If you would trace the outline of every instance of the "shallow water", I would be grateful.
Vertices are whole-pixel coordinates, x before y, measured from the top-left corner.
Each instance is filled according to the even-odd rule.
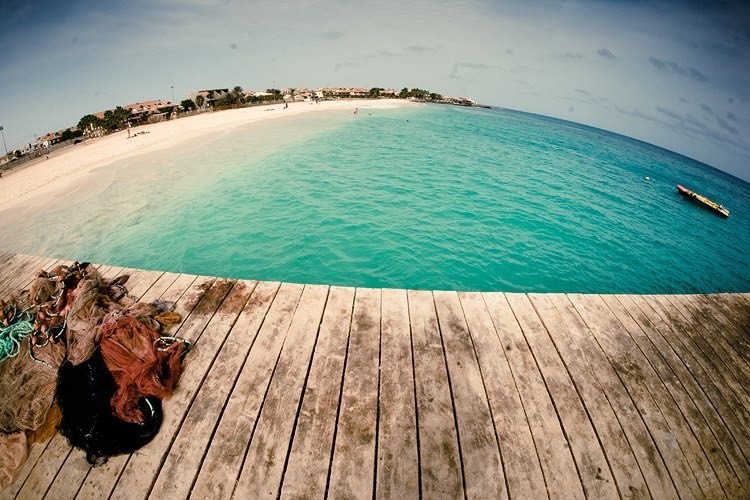
[[[72,197],[50,199],[49,209],[19,216],[18,211],[0,213],[4,250],[88,260],[141,268],[256,279],[363,286],[426,289],[632,293],[750,291],[750,185],[700,163],[629,138],[567,122],[517,112],[426,105],[418,108],[348,112],[322,112],[240,128],[167,150],[122,161],[95,171]],[[726,220],[681,198],[675,190],[677,182],[729,207],[733,214]]]

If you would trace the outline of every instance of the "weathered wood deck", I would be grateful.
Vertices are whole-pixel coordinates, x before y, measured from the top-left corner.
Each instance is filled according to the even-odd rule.
[[[129,273],[131,294],[147,301],[160,298],[176,301],[183,320],[176,334],[196,342],[175,395],[164,402],[164,424],[154,441],[133,455],[113,458],[102,467],[90,468],[80,450],[72,450],[60,435],[33,447],[18,481],[0,494],[0,498],[291,498],[546,498],[750,498],[750,294],[658,296],[474,293],[366,289],[230,280],[101,266],[106,277]],[[0,253],[0,296],[28,284],[35,270],[54,266],[54,259]]]

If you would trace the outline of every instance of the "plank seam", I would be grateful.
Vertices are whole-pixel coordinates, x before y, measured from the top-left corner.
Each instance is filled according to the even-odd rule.
[[[378,369],[376,417],[375,426],[374,451],[372,498],[376,498],[378,479],[378,462],[379,438],[379,432],[380,416],[381,412],[380,408],[381,404],[380,400],[381,392],[381,378],[382,356],[382,340],[383,318],[383,308],[382,289],[380,289],[379,333],[378,354]]]
[[[412,383],[415,413],[417,459],[418,483],[418,497],[421,500],[423,496],[422,487],[421,446],[419,428],[419,410],[417,402],[416,375],[415,359],[411,313],[411,309],[409,301],[409,295],[407,290],[406,292],[406,310],[409,327],[409,335],[411,355]]]

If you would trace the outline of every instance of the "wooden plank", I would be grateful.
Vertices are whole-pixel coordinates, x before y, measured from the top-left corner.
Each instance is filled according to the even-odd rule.
[[[305,384],[328,294],[328,287],[306,285],[291,324],[275,370],[239,477],[235,489],[234,496],[240,498],[277,498],[280,492],[284,469],[293,437],[294,427],[297,417]]]
[[[716,319],[709,308],[703,307],[697,307],[690,296],[682,295],[666,297],[682,314],[693,326],[693,330],[716,352],[730,369],[744,390],[745,396],[750,397],[750,366],[747,362],[726,340],[726,326]]]
[[[282,485],[281,498],[323,498],[325,495],[341,392],[353,307],[355,289],[350,287],[331,287],[322,322],[307,382]]]
[[[127,286],[130,295],[134,297],[140,297],[146,293],[162,276],[165,273],[157,271],[136,271],[131,275],[132,283],[130,279],[128,288]]]
[[[2,282],[0,282],[0,297],[4,297],[16,290],[23,287],[25,283],[30,283],[33,278],[34,273],[38,270],[38,264],[46,260],[42,257],[19,255],[15,255],[9,260],[4,269]]]
[[[750,349],[750,339],[747,338],[750,334],[750,307],[741,295],[725,293],[723,294],[703,295],[695,298],[712,305],[717,313],[723,315],[727,324],[731,324],[736,334],[732,338],[743,346],[741,354],[746,354]]]
[[[417,498],[419,494],[419,460],[417,442],[417,430],[413,366],[407,294],[405,290],[382,289],[381,324],[381,363],[378,435],[376,498],[392,498],[398,496],[405,498]]]
[[[218,279],[204,294],[192,313],[181,326],[176,335],[193,341],[193,348],[185,360],[185,367],[177,387],[171,398],[163,401],[164,417],[160,431],[151,442],[129,457],[112,494],[112,498],[144,498],[154,481],[163,460],[201,383],[212,363],[227,333],[241,311],[247,297],[245,284],[234,280]],[[203,335],[204,330],[210,334]]]
[[[690,324],[679,310],[666,296],[655,295],[647,297],[659,306],[662,313],[680,338],[691,351],[694,357],[698,358],[708,366],[713,374],[722,381],[718,384],[727,391],[724,396],[732,398],[732,405],[737,404],[741,408],[750,408],[750,399],[730,366],[726,364],[724,359],[714,350],[703,335],[695,330],[694,325]],[[747,420],[747,425],[750,426],[750,416],[745,412],[740,412],[740,416]],[[727,392],[731,392],[730,396]]]
[[[433,292],[435,304],[446,360],[458,427],[459,447],[463,466],[466,496],[473,498],[489,497],[494,498],[508,498],[498,439],[496,435],[482,375],[479,367],[458,296],[456,292]]]
[[[26,460],[19,470],[15,481],[4,489],[0,490],[0,500],[11,500],[16,498],[18,493],[23,486],[31,471],[36,465],[39,458],[43,453],[46,448],[51,443],[51,438],[46,441],[41,443],[35,443],[30,446],[28,450],[28,455]]]
[[[566,496],[570,498],[583,498],[584,494],[569,444],[560,425],[558,416],[542,376],[505,295],[498,293],[486,293],[484,297],[493,322],[502,342],[506,347],[506,356],[517,383],[519,392],[528,418],[545,478],[548,492],[551,497]]]
[[[696,378],[668,343],[663,338],[656,324],[638,306],[632,296],[618,295],[617,299],[636,322],[640,325],[643,335],[636,333],[634,338],[644,352],[651,358],[660,355],[673,373],[677,381],[681,383],[700,413],[700,418],[692,413],[691,421],[700,423],[701,428],[698,432],[711,431],[718,445],[716,451],[711,447],[708,451],[709,455],[723,451],[737,479],[741,485],[750,485],[750,470],[749,465],[741,450],[742,446],[732,434],[725,422],[726,417],[722,416],[706,394],[700,386]],[[749,490],[744,495],[750,494]]]
[[[381,293],[379,289],[357,288],[355,295],[354,305],[337,427],[334,437],[334,447],[332,459],[328,494],[335,498],[360,498],[374,495],[376,455],[380,344]]]
[[[199,471],[200,465],[221,414],[262,323],[279,287],[279,283],[262,282],[253,290],[242,312],[231,330],[196,396],[160,470],[150,494],[153,498],[186,498]],[[182,481],[174,481],[173,477],[182,477]]]
[[[624,342],[627,333],[605,304],[598,297],[573,294],[568,294],[569,298],[586,323],[617,373],[621,378],[651,433],[665,460],[666,465],[680,495],[687,498],[697,498],[712,493],[708,484],[703,485],[707,491],[702,493],[702,489],[694,472],[689,465],[693,457],[680,447],[685,443],[684,429],[678,425],[671,427],[667,420],[677,420],[671,418],[672,405],[664,405],[660,407],[651,391],[656,391],[658,378],[642,358],[629,343]]]
[[[671,428],[683,428],[684,438],[680,443],[685,454],[691,457],[689,462],[696,476],[702,483],[702,488],[708,487],[711,492],[710,496],[717,494],[721,496],[722,491],[731,498],[746,496],[722,449],[690,395],[660,354],[648,340],[640,326],[631,316],[615,296],[602,296],[602,299],[622,325],[629,336],[623,343],[628,343],[633,352],[641,354],[657,377],[649,389],[657,400]]]
[[[737,326],[733,320],[734,314],[730,311],[726,313],[723,306],[726,299],[724,301],[714,296],[698,295],[680,296],[678,299],[692,306],[691,311],[694,315],[705,319],[708,329],[712,334],[711,339],[712,343],[723,342],[724,349],[731,353],[732,357],[741,368],[747,379],[747,375],[750,369],[750,330],[745,331],[745,327],[750,329],[750,325]]]
[[[567,331],[570,344],[579,348],[583,356],[579,361],[589,367],[590,373],[589,382],[601,389],[625,435],[647,485],[650,495],[655,498],[679,498],[678,494],[660,451],[657,446],[642,417],[639,410],[620,377],[610,363],[601,347],[580,315],[567,296],[563,294],[552,294],[548,297],[567,326]],[[566,359],[575,359],[575,353],[571,353]],[[563,349],[563,341],[557,344]],[[585,383],[580,387],[586,387]]]
[[[481,294],[460,292],[459,296],[477,356],[494,422],[495,430],[499,439],[504,470],[509,496],[513,498],[538,498],[548,496],[543,474],[529,425],[516,384],[505,354],[505,350],[495,329]]]
[[[742,411],[742,407],[734,392],[730,389],[713,366],[701,357],[696,357],[687,335],[681,334],[679,328],[672,322],[668,321],[668,315],[657,301],[653,297],[633,296],[631,298],[654,324],[666,342],[677,354],[697,381],[731,431],[732,435],[741,443],[740,447],[747,461],[750,457],[750,437],[749,425],[746,412]]]
[[[567,370],[579,393],[597,435],[621,497],[644,498],[650,496],[649,491],[639,465],[629,443],[628,438],[619,421],[607,397],[605,385],[600,379],[607,379],[607,383],[616,386],[620,382],[611,370],[595,371],[587,358],[591,357],[589,345],[580,346],[594,342],[582,334],[573,334],[548,294],[529,294],[528,297],[548,332],[549,337],[564,363]]]
[[[426,498],[464,498],[463,474],[461,465],[452,399],[448,376],[432,294],[427,291],[408,291],[409,310],[412,334],[420,463],[420,473],[421,495]]]
[[[42,498],[53,481],[68,455],[71,449],[66,439],[61,434],[55,434],[34,466],[17,494],[17,498],[22,499]]]
[[[163,295],[162,299],[176,302],[175,311],[182,317],[182,322],[174,327],[178,329],[185,323],[199,302],[202,296],[215,280],[213,278],[199,277],[192,275],[181,275]],[[128,455],[113,457],[104,465],[90,470],[76,497],[82,499],[101,498],[109,495],[129,459]],[[167,332],[179,334],[179,331],[173,332]]]
[[[290,325],[303,290],[303,285],[283,283],[274,300],[232,392],[210,444],[192,491],[193,498],[227,498],[231,496],[258,418],[268,388]]]
[[[174,273],[168,273],[166,272],[161,274],[157,280],[140,295],[140,301],[148,303],[160,298],[172,285],[176,280],[179,275]]]
[[[27,263],[27,269],[22,272],[15,272],[19,269],[15,267],[12,272],[13,276],[8,279],[5,283],[6,288],[0,293],[0,297],[8,296],[12,293],[18,291],[27,290],[36,278],[36,274],[41,270],[49,270],[56,265],[63,262],[56,259],[50,258],[40,258],[33,260],[33,264]]]
[[[527,296],[523,294],[506,294],[507,299],[545,382],[568,441],[574,458],[585,495],[590,498],[616,498],[618,493],[614,478],[588,413],[566,368],[550,339],[546,328]]]

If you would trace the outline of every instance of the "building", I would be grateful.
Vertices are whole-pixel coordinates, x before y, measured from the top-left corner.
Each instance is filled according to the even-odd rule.
[[[226,95],[231,91],[227,88],[223,88],[219,89],[208,89],[200,90],[188,96],[195,102],[198,95],[202,96],[204,102],[201,107],[205,108],[214,106],[217,101]]]
[[[167,118],[175,109],[177,105],[169,101],[157,100],[150,100],[152,101],[140,102],[126,105],[121,107],[130,110],[130,117],[128,120],[131,124],[142,123],[148,121],[160,121]]]

